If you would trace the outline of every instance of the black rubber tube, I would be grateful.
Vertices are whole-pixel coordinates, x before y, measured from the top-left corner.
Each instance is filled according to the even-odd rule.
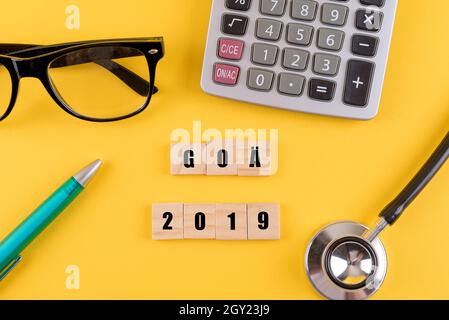
[[[400,217],[404,211],[426,186],[432,179],[449,157],[449,132],[429,159],[420,170],[398,196],[383,209],[379,216],[384,218],[392,226]]]

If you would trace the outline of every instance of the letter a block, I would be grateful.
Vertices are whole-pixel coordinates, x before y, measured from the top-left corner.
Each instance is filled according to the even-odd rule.
[[[236,152],[236,145],[234,140],[211,140],[207,145],[206,155],[207,163],[207,175],[238,175],[238,170]]]
[[[205,160],[206,144],[202,143],[178,143],[176,144],[172,144],[171,149],[171,153],[170,157],[171,163],[171,175],[206,175],[206,162]]]
[[[270,141],[248,141],[238,144],[238,176],[268,176],[272,175],[271,158],[271,152]]]

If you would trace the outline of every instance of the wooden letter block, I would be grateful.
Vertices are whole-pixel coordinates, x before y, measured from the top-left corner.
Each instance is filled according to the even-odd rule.
[[[215,239],[216,233],[216,215],[215,211],[216,205],[214,204],[184,204],[184,239]]]
[[[248,240],[276,240],[280,239],[280,208],[279,204],[259,203],[252,204],[248,204]]]
[[[152,204],[152,240],[183,239],[184,227],[183,218],[183,204],[179,203],[161,203],[157,204]]]
[[[238,175],[238,169],[236,155],[236,145],[234,140],[211,140],[207,145],[206,157],[207,161],[207,175]]]
[[[271,160],[271,150],[269,141],[246,141],[248,142],[238,143],[238,176],[268,176],[272,175]]]
[[[247,235],[248,231],[247,226],[247,204],[217,204],[216,209],[216,240],[247,240]]]
[[[206,144],[202,143],[177,143],[171,145],[171,153],[170,157],[171,163],[171,175],[206,175],[206,162],[205,160]]]

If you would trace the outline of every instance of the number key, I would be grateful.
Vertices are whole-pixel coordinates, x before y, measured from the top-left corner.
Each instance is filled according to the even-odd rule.
[[[257,22],[256,32],[256,36],[261,39],[266,40],[276,41],[279,40],[283,26],[282,22],[276,20],[268,19],[258,19]]]
[[[284,68],[289,69],[301,71],[304,71],[307,67],[308,62],[309,58],[309,52],[303,50],[288,48],[287,47],[284,51],[283,60],[282,64]]]
[[[251,58],[253,63],[258,64],[273,66],[276,62],[278,54],[278,47],[271,45],[260,43],[255,43],[252,48],[252,56]]]
[[[298,45],[308,46],[311,42],[313,33],[314,30],[312,26],[305,25],[301,24],[292,23],[288,25],[287,38],[287,42]]]
[[[258,69],[249,69],[248,74],[248,87],[251,89],[262,91],[267,91],[271,90],[274,77],[274,73],[270,71]]]
[[[321,28],[318,32],[319,32],[318,39],[318,44],[317,44],[319,48],[328,50],[337,51],[341,49],[343,44],[344,38],[344,32],[337,30],[325,28]]]
[[[260,7],[260,11],[262,14],[276,16],[280,16],[284,15],[286,3],[286,0],[261,0]]]
[[[316,1],[306,0],[293,0],[291,14],[292,18],[300,20],[308,21],[312,21],[315,20],[316,14],[318,8],[318,4]]]
[[[331,55],[327,54],[317,53],[314,58],[314,62],[313,71],[316,73],[324,75],[328,75],[333,76],[337,74],[339,69],[341,59],[339,56]]]
[[[322,23],[330,25],[343,26],[346,22],[348,14],[348,8],[344,6],[335,4],[323,4],[321,14],[321,19]]]

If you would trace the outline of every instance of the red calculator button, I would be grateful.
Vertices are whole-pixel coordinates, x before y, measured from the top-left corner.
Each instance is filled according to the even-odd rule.
[[[220,39],[218,43],[218,56],[224,59],[235,60],[240,60],[242,56],[244,47],[244,42],[239,40],[231,39]]]
[[[214,65],[214,80],[216,83],[228,85],[234,85],[237,83],[239,75],[240,69],[239,67],[225,64],[220,64],[218,63]]]

